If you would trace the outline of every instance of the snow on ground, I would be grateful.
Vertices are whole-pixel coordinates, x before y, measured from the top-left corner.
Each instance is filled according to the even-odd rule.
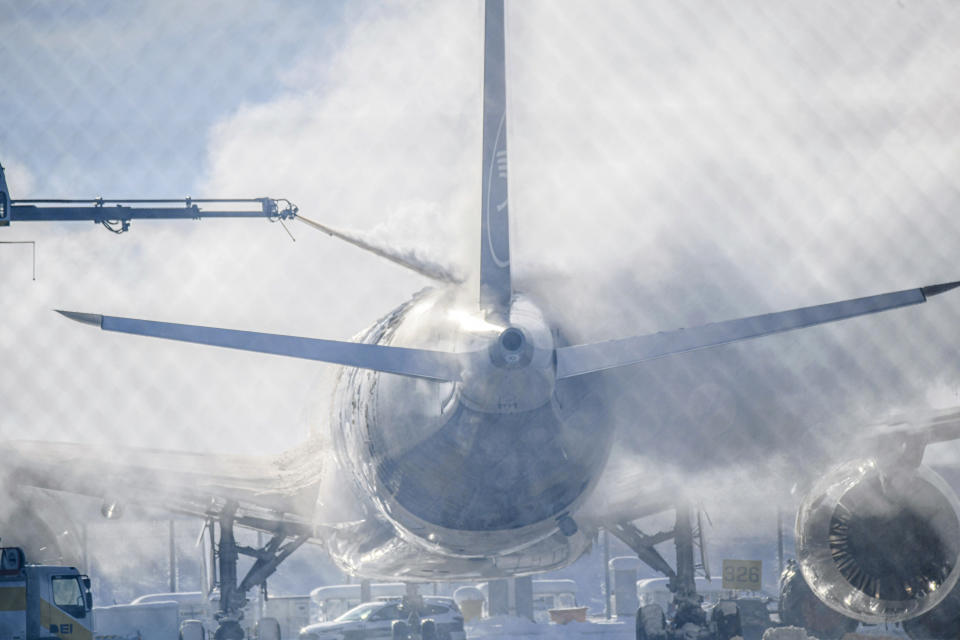
[[[586,638],[601,640],[633,640],[635,632],[634,624],[632,619],[628,622],[612,620],[606,621],[571,622],[564,625],[535,623],[527,619],[510,616],[495,616],[466,626],[467,637],[471,639],[480,638],[498,638],[514,640],[542,639],[546,638],[563,640],[567,639]]]
[[[572,622],[564,625],[535,623],[524,618],[509,616],[497,616],[467,625],[466,630],[468,639],[493,638],[504,640],[571,640],[578,639],[601,640],[634,640],[635,634],[634,620],[612,620],[592,619],[582,623]],[[907,637],[898,629],[872,626],[863,628],[854,633],[845,635],[843,640],[899,640]],[[802,629],[795,627],[768,628],[763,637],[764,640],[817,640]]]

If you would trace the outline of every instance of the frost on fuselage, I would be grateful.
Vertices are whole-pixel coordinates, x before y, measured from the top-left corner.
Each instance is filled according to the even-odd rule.
[[[463,382],[450,383],[356,370],[345,370],[338,387],[341,419],[344,425],[343,451],[365,492],[379,500],[385,515],[406,531],[440,545],[458,546],[458,532],[501,532],[519,544],[554,532],[557,518],[575,509],[598,475],[609,450],[611,430],[589,376],[571,380],[553,380],[553,332],[539,317],[539,311],[526,299],[516,300],[510,324],[519,327],[536,352],[525,362],[510,369],[494,363],[499,338],[507,328],[464,311],[454,292],[427,290],[373,326],[361,339],[399,346],[470,352]],[[492,391],[482,385],[490,379]]]

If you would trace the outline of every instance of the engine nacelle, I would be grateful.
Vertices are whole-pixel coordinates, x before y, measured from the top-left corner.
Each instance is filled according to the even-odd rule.
[[[832,609],[866,623],[897,622],[913,618],[931,610],[951,592],[960,575],[960,504],[955,493],[938,474],[923,466],[908,470],[886,471],[872,458],[844,463],[819,480],[801,504],[797,518],[797,553],[803,576],[813,592]]]

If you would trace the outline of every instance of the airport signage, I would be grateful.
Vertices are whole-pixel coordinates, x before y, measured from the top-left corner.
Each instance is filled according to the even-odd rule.
[[[749,560],[723,559],[722,585],[723,589],[761,591],[762,561],[758,560]]]

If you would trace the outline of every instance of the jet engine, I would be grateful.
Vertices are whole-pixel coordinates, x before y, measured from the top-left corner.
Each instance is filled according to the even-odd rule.
[[[819,480],[803,501],[798,512],[796,545],[799,563],[806,582],[817,597],[834,610],[866,623],[897,622],[917,617],[933,609],[952,591],[960,573],[960,507],[957,496],[941,477],[927,467],[887,468],[872,459],[850,461],[836,468]]]

